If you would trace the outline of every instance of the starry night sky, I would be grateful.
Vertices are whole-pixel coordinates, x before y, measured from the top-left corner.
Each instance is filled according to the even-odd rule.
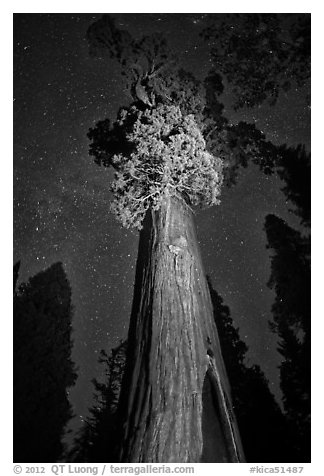
[[[97,121],[108,117],[113,121],[119,107],[128,101],[121,84],[119,66],[112,60],[100,61],[89,57],[85,33],[91,23],[100,18],[102,14],[14,14],[14,261],[21,260],[20,282],[61,260],[72,287],[74,340],[73,359],[77,363],[79,379],[70,393],[77,419],[81,420],[92,401],[93,386],[89,380],[100,375],[101,368],[97,362],[100,349],[108,351],[127,335],[132,298],[138,240],[138,233],[121,228],[109,211],[111,196],[109,185],[113,175],[111,170],[96,166],[88,154],[87,132]],[[278,178],[265,176],[253,165],[240,172],[238,184],[229,189],[223,189],[221,205],[196,213],[196,223],[206,272],[211,278],[212,284],[230,308],[235,325],[240,328],[240,337],[249,345],[248,364],[258,363],[266,374],[275,395],[280,398],[277,366],[280,361],[275,339],[267,327],[274,295],[267,287],[270,271],[269,253],[266,249],[266,237],[263,230],[265,215],[273,212],[298,229],[298,220],[288,211],[289,205],[280,190],[283,185]],[[159,31],[164,32],[181,65],[202,79],[211,68],[208,45],[198,37],[200,30],[210,22],[211,14],[112,14],[120,27],[127,29],[136,37]],[[305,90],[293,90],[282,96],[276,107],[264,106],[255,110],[232,112],[230,93],[222,98],[230,121],[246,120],[254,123],[275,143],[293,145],[304,143],[310,149],[310,107],[307,103]]]

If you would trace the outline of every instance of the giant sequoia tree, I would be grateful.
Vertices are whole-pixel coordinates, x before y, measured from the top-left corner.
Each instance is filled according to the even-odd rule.
[[[121,403],[124,416],[120,455],[122,461],[143,462],[200,462],[207,439],[214,442],[213,452],[205,457],[210,461],[242,461],[243,455],[231,403],[230,391],[223,362],[208,289],[197,243],[192,207],[196,205],[212,205],[217,203],[222,181],[222,159],[208,152],[200,125],[204,104],[199,83],[183,71],[175,72],[171,55],[164,41],[158,37],[146,38],[136,43],[129,35],[116,29],[109,17],[105,17],[89,28],[88,37],[92,49],[98,53],[107,52],[122,63],[133,101],[129,108],[122,108],[112,129],[106,121],[89,134],[97,162],[113,166],[117,172],[112,187],[115,197],[112,208],[123,225],[142,228],[136,276],[136,286],[128,342],[128,357]],[[206,412],[213,423],[203,428]]]
[[[218,331],[226,368],[231,386],[233,402],[245,453],[248,462],[285,462],[293,461],[291,448],[292,444],[291,435],[287,434],[285,421],[279,407],[269,389],[268,383],[259,365],[247,366],[244,361],[248,348],[239,336],[239,330],[234,327],[229,307],[224,304],[222,298],[213,288],[208,279],[216,327]],[[105,378],[104,382],[93,381],[95,388],[95,402],[89,411],[91,415],[86,418],[74,441],[73,447],[67,456],[67,461],[82,462],[116,462],[116,430],[118,426],[117,411],[123,374],[125,369],[127,341],[125,341],[111,351],[110,357],[102,350],[99,360],[105,367]],[[208,414],[204,413],[205,419],[201,424],[209,426]],[[212,446],[216,443],[211,439],[208,444]],[[204,450],[206,452],[211,451],[206,444]]]
[[[220,189],[225,177],[226,182],[234,182],[236,168],[250,159],[258,163],[265,172],[270,172],[275,149],[254,126],[242,124],[232,127],[223,115],[223,108],[218,99],[223,88],[221,76],[214,70],[202,85],[189,73],[177,69],[175,60],[162,36],[154,35],[136,40],[126,31],[119,30],[109,16],[105,15],[88,29],[87,35],[91,54],[115,59],[119,62],[131,103],[120,110],[116,121],[112,124],[106,118],[89,131],[90,151],[98,165],[111,166],[115,169],[112,210],[123,225],[141,229],[133,305],[128,340],[127,363],[120,402],[122,420],[120,442],[120,460],[127,462],[241,462],[244,458],[236,422],[232,409],[231,396],[213,315],[213,309],[198,247],[194,223],[194,207],[219,204]],[[256,85],[251,82],[250,91]]]

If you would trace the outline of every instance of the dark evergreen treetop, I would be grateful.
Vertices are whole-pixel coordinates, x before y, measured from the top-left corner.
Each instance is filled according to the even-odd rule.
[[[276,300],[272,309],[276,329],[281,321],[286,326],[296,326],[304,332],[309,331],[310,323],[310,242],[308,237],[303,237],[298,231],[294,230],[283,220],[275,215],[269,215],[266,217],[265,228],[268,242],[267,247],[274,250],[271,260],[271,275],[268,286],[276,291]]]
[[[68,399],[68,388],[74,384],[76,379],[75,367],[71,359],[72,341],[71,337],[72,325],[71,288],[61,263],[56,263],[46,270],[39,273],[20,286],[14,297],[14,321],[13,325],[14,337],[14,462],[52,462],[57,461],[63,450],[62,440],[67,422],[72,416],[72,408]]]
[[[282,180],[284,180],[286,184],[282,189],[286,196],[295,206],[293,213],[300,217],[301,223],[307,227],[310,227],[311,219],[311,158],[310,153],[306,152],[304,145],[299,145],[295,148],[284,146],[280,147],[280,159],[278,163],[278,174]]]
[[[80,462],[116,462],[116,436],[118,429],[117,409],[118,405],[121,386],[126,360],[127,341],[122,341],[116,348],[112,349],[110,356],[102,349],[100,353],[99,362],[104,365],[104,381],[100,382],[96,379],[92,380],[95,390],[94,397],[95,401],[94,405],[90,408],[90,416],[86,418],[74,441],[73,447],[66,456],[67,461]]]
[[[309,85],[310,71],[311,36],[311,14],[256,14],[245,14],[232,14],[218,15],[212,25],[203,32],[203,36],[211,45],[215,69],[230,83],[235,99],[234,107],[237,109],[244,106],[253,107],[260,104],[266,100],[273,104],[277,101],[280,91],[287,91],[294,85],[300,86]]]

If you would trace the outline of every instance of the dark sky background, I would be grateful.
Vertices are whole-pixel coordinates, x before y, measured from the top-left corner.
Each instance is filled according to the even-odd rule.
[[[21,260],[20,282],[58,261],[62,261],[72,287],[74,311],[73,324],[73,360],[77,363],[79,379],[70,394],[78,423],[85,416],[87,407],[92,403],[93,386],[89,380],[100,375],[101,369],[97,361],[100,349],[108,351],[127,336],[139,234],[121,227],[109,211],[111,196],[109,189],[113,171],[95,165],[88,153],[89,144],[86,133],[99,120],[108,117],[113,120],[119,107],[128,101],[121,84],[119,66],[113,60],[101,61],[90,58],[85,37],[86,29],[102,14],[14,14],[14,261]],[[280,189],[283,185],[277,177],[265,177],[254,165],[242,171],[237,185],[229,189],[223,189],[221,205],[197,213],[196,222],[206,272],[211,278],[212,284],[230,308],[232,317],[241,337],[249,345],[248,364],[259,363],[268,378],[271,389],[279,401],[278,368],[280,357],[276,350],[276,340],[268,327],[274,295],[267,287],[270,271],[269,253],[266,249],[266,238],[263,228],[267,213],[274,213],[298,228],[298,220],[288,211],[289,207]],[[211,68],[208,45],[199,38],[199,31],[212,20],[211,14],[112,14],[118,25],[137,37],[161,30],[179,57],[179,64],[202,79]],[[228,117],[234,122],[241,120],[253,122],[276,144],[296,145],[303,142],[310,149],[310,109],[304,90],[295,89],[283,94],[275,107],[267,106],[237,113],[231,111],[231,93],[223,97]]]

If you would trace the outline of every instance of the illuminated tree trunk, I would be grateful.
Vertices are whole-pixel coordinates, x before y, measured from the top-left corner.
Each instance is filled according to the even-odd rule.
[[[218,335],[213,318],[213,309],[198,247],[192,212],[182,199],[165,195],[160,211],[148,211],[140,238],[133,307],[128,339],[129,348],[120,406],[123,417],[120,457],[121,462],[240,462],[244,459],[235,419],[232,412],[229,386],[221,353]]]

